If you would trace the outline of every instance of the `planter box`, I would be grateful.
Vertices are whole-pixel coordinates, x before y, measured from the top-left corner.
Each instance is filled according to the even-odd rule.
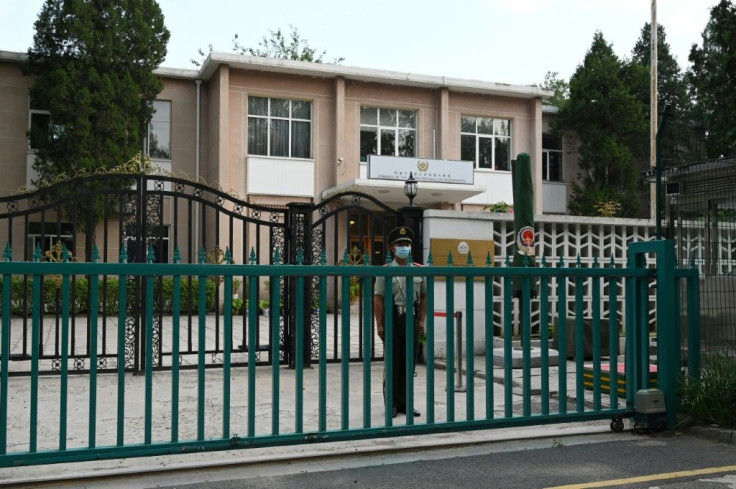
[[[560,355],[570,359],[575,358],[576,353],[575,332],[576,317],[567,317],[567,322],[565,334],[566,344],[565,352],[559,351]],[[583,320],[583,355],[584,359],[589,360],[593,359],[593,319],[586,316]],[[601,326],[600,336],[601,356],[610,356],[609,333],[609,320],[601,318],[600,322]],[[561,334],[561,329],[558,323],[555,333],[555,349],[559,350],[559,334]]]

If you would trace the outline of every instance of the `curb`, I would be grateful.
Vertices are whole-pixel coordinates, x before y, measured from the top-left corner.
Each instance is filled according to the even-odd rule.
[[[354,457],[442,449],[448,449],[529,441],[543,442],[547,440],[551,443],[577,437],[612,435],[607,426],[567,423],[563,425],[548,425],[544,427],[484,430],[450,434],[401,436],[355,442],[336,442],[318,447],[306,445],[301,447],[287,446],[254,449],[250,452],[241,450],[158,456],[148,459],[145,465],[140,465],[140,459],[120,459],[19,467],[10,469],[0,480],[0,487],[45,487],[56,484],[92,484],[96,481],[118,478],[122,481],[129,478],[166,473],[170,474],[201,470],[212,470],[283,463],[306,462],[346,457]]]
[[[687,431],[693,435],[702,438],[714,440],[723,443],[732,444],[736,445],[736,430],[727,429],[715,426],[691,426]]]

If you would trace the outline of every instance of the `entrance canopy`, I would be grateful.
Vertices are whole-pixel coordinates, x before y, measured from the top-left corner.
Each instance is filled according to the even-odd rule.
[[[357,178],[343,183],[322,192],[321,198],[325,199],[334,194],[346,191],[357,191],[372,195],[386,204],[408,205],[408,199],[404,194],[404,182],[396,180],[368,179]],[[414,205],[424,207],[442,203],[454,204],[484,192],[485,188],[478,185],[456,184],[425,182],[420,182],[418,195],[414,198]]]

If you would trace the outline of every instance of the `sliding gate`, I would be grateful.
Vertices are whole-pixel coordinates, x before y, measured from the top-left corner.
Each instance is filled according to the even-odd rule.
[[[6,262],[0,264],[2,283],[2,334],[0,338],[0,466],[9,466],[230,449],[589,420],[612,420],[612,429],[624,429],[623,419],[633,415],[636,390],[651,387],[647,290],[657,289],[658,384],[665,394],[668,424],[672,426],[677,409],[675,390],[681,365],[678,335],[684,325],[689,339],[687,362],[689,376],[698,375],[698,272],[676,268],[672,241],[631,244],[628,267],[555,263],[542,258],[539,268],[471,267],[473,256],[454,266],[433,266],[431,255],[426,266],[390,267],[367,265],[281,264],[235,264],[228,252],[222,264],[192,263],[128,263]],[[230,301],[224,303],[222,318],[222,369],[207,369],[206,352],[200,348],[195,359],[196,370],[183,370],[175,362],[170,372],[147,369],[144,377],[126,376],[123,361],[111,375],[94,368],[100,342],[98,297],[105,280],[135,277],[149,288],[162,277],[172,278],[172,303],[181,304],[186,277],[197,277],[197,296],[206,297],[206,277],[221,276],[224,296],[232,295],[236,279],[245,279],[251,301],[256,298],[256,283],[268,279],[273,303],[283,300],[279,283],[293,281],[295,316],[293,368],[257,364],[255,348],[247,349],[247,366],[236,366],[232,340],[236,317]],[[444,357],[446,370],[439,370],[432,361],[406,370],[407,414],[394,418],[383,402],[383,373],[385,368],[387,399],[393,390],[390,361],[376,361],[370,351],[394,348],[376,341],[372,328],[357,328],[342,303],[339,322],[341,355],[338,363],[328,363],[327,345],[333,340],[327,322],[327,301],[319,300],[317,311],[316,359],[308,369],[304,352],[308,282],[314,283],[321,297],[326,297],[329,282],[336,280],[343,291],[348,291],[351,277],[357,277],[364,302],[363,325],[371,320],[372,281],[376,276],[392,277],[395,273],[427,281],[426,358]],[[41,304],[41,276],[58,276],[63,303],[60,319],[62,367],[58,375],[39,376],[41,312],[37,305],[28,309],[31,329],[30,376],[9,376],[12,280],[16,277],[31,277],[33,304]],[[66,369],[71,322],[70,299],[74,277],[89,276],[91,369],[85,374]],[[529,320],[521,324],[524,341],[517,345],[509,333],[497,347],[493,340],[493,315],[494,281],[502,282],[504,331],[510,332],[519,317],[528,317],[532,281],[538,281],[542,313],[540,336],[532,346]],[[467,372],[486,371],[483,377],[469,379],[463,393],[455,389],[454,330],[436,320],[432,310],[466,310],[465,349],[476,354],[465,356],[461,368]],[[557,335],[559,352],[566,351],[565,341],[573,341],[575,355],[555,363],[550,330],[566,330],[567,319],[550,316],[550,289],[556,288],[559,302],[575,297],[573,336]],[[142,327],[146,363],[150,365],[156,340],[154,310],[147,306]],[[274,308],[269,317],[270,353],[277,357],[282,339],[281,308]],[[197,342],[214,341],[203,299],[196,312]],[[177,355],[183,318],[176,307],[169,319],[174,326],[157,341],[171,342]],[[512,279],[522,280],[522,315],[513,307]],[[610,347],[603,352],[601,318],[608,315]],[[592,310],[584,311],[583,288],[592,288]],[[677,315],[681,292],[687,303],[687,321]],[[412,329],[407,330],[406,358],[413,358]],[[583,339],[592,336],[593,354],[585,359]],[[352,348],[363,348],[362,363],[350,362]],[[602,311],[601,304],[626,303],[623,318],[614,306]],[[125,335],[117,335],[118,358],[124,358]],[[117,296],[123,312],[128,300],[123,286]],[[256,343],[256,329],[247,330],[247,344]],[[386,318],[386,337],[391,339],[392,315]],[[434,349],[441,339],[447,347],[441,355]],[[258,314],[251,307],[247,317],[254,322]],[[625,336],[623,353],[618,347],[621,334]],[[411,294],[414,280],[407,280],[407,294]],[[154,296],[145,297],[150,307]]]

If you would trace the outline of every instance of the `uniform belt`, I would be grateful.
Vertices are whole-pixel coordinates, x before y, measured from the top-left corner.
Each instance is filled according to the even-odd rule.
[[[395,305],[394,308],[396,313],[400,315],[402,315],[406,314],[406,307],[403,305]]]

